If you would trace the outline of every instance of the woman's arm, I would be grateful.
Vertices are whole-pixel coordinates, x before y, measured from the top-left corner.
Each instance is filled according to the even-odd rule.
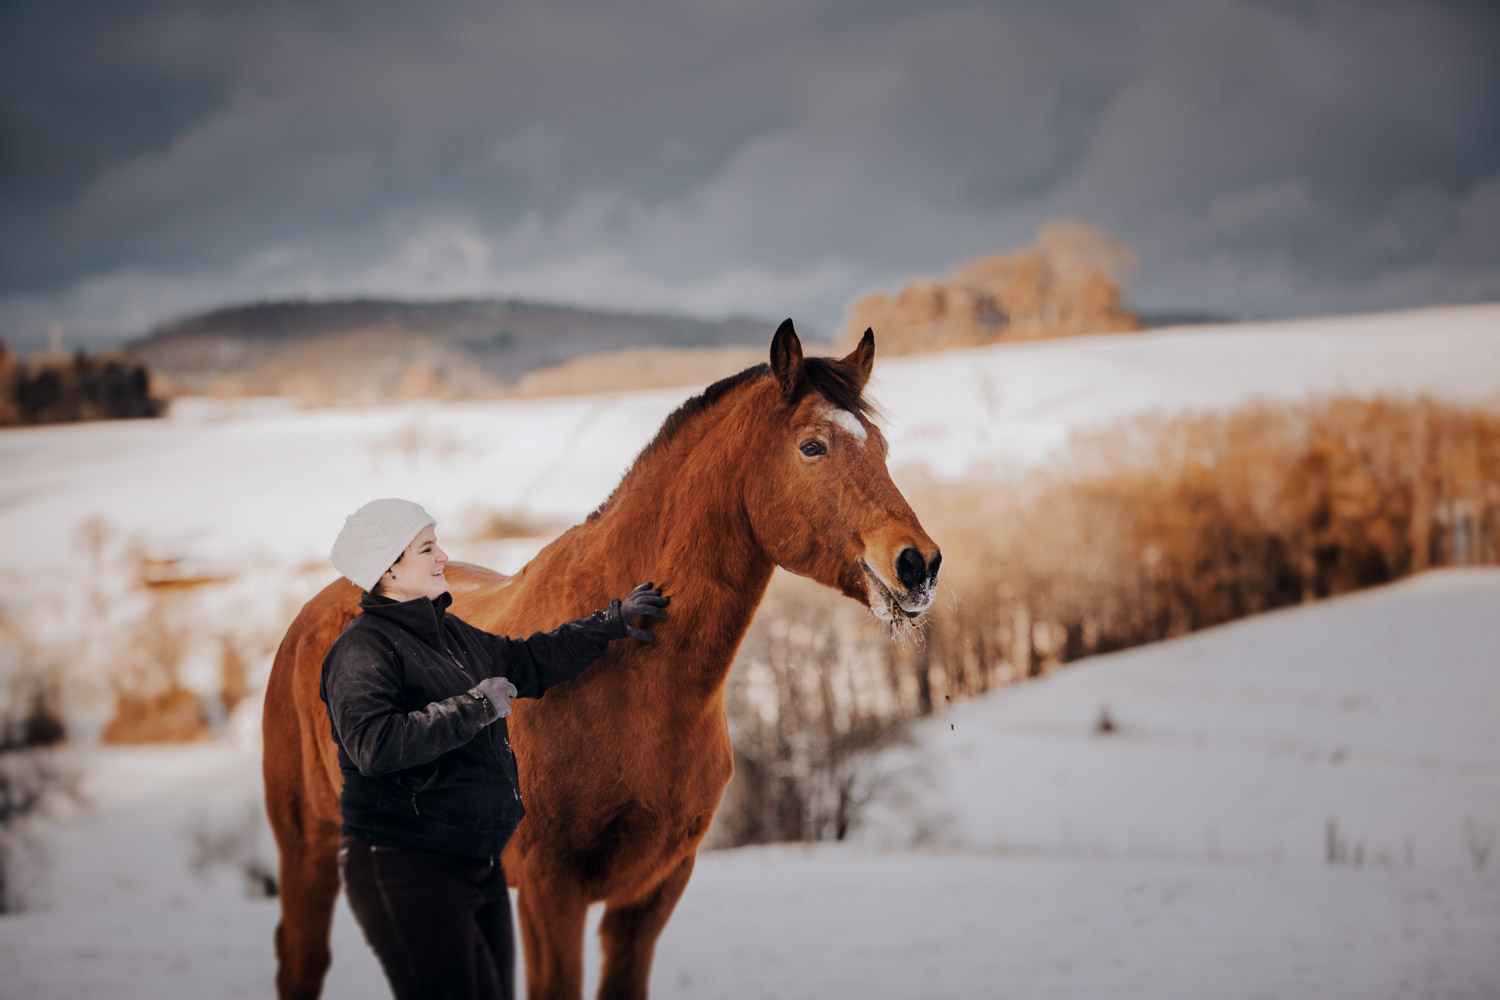
[[[399,678],[392,653],[378,642],[354,641],[336,642],[323,663],[322,694],[327,705],[335,736],[362,775],[376,776],[430,762],[445,753],[469,742],[479,731],[499,717],[498,709],[487,699],[472,691],[431,703],[418,711],[404,712]]]
[[[517,639],[476,629],[489,656],[493,671],[509,679],[517,689],[519,697],[540,698],[548,688],[575,677],[604,654],[611,640],[626,637],[626,629],[620,614],[620,601],[616,600],[607,607],[587,617],[565,623],[547,632],[537,632],[524,639]]]
[[[549,688],[578,675],[604,653],[610,641],[623,638],[651,641],[651,633],[630,623],[644,615],[665,617],[670,600],[648,582],[637,587],[623,600],[614,600],[605,608],[587,617],[565,623],[548,632],[537,632],[522,641],[475,629],[487,649],[494,670],[512,681],[521,697],[539,698]]]

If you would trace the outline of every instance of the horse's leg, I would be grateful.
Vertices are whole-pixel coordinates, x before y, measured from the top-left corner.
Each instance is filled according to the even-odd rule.
[[[280,886],[281,918],[275,937],[278,966],[276,981],[278,997],[282,1000],[313,1000],[319,996],[331,959],[329,940],[334,907],[340,886],[338,867],[338,827],[316,822],[303,828],[299,823],[283,827],[273,815],[272,822],[280,848]]]
[[[563,875],[542,879],[525,879],[519,884],[518,905],[524,953],[527,994],[529,1000],[581,1000],[583,983],[582,953],[585,921],[589,902],[579,881]]]
[[[690,879],[695,861],[695,855],[689,855],[643,898],[624,905],[608,904],[600,928],[604,963],[598,1000],[636,1000],[647,997],[650,972],[657,940]]]

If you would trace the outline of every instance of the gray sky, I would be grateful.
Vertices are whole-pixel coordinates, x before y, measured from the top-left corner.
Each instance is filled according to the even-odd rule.
[[[795,318],[810,331],[832,333],[853,295],[1028,242],[1042,222],[1070,216],[1111,231],[1137,254],[1136,307],[1272,316],[1500,299],[1500,6],[1491,2],[1292,0],[1135,3],[751,0],[476,2],[94,2],[8,0],[0,5],[0,339],[27,351],[58,321],[71,345],[114,341],[180,312],[259,297],[515,295],[586,304]]]

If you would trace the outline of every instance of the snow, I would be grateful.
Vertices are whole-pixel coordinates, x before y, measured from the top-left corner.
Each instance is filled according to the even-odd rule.
[[[851,843],[705,853],[657,952],[656,997],[932,997],[1016,994],[1046,997],[1500,997],[1500,725],[1500,571],[1454,570],[1081,663],[913,724],[912,743],[879,759],[898,796],[877,804]],[[0,434],[0,675],[18,663],[17,640],[68,651],[69,710],[92,703],[101,723],[128,629],[150,610],[150,597],[130,586],[138,553],[178,559],[181,569],[232,578],[178,598],[207,621],[252,637],[278,636],[298,604],[333,576],[326,550],[346,514],[373,496],[408,496],[432,510],[450,554],[513,571],[543,539],[476,540],[479,525],[496,513],[566,525],[592,510],[687,389],[570,398],[303,410],[279,400],[181,401],[167,420],[12,430]],[[228,717],[220,743],[136,749],[73,746],[59,756],[79,790],[32,829],[21,872],[27,910],[0,916],[0,998],[270,996],[275,901],[251,897],[242,867],[275,859],[260,807],[256,697]],[[1149,413],[1226,410],[1256,399],[1290,403],[1335,393],[1425,395],[1456,403],[1500,401],[1500,305],[1345,318],[1201,328],[1012,345],[877,362],[875,386],[897,479],[918,473],[953,479],[1053,461],[1076,433]],[[330,997],[383,995],[380,972],[342,901],[335,922]],[[218,633],[198,632],[185,652],[184,682],[208,690],[216,682]],[[92,517],[103,530],[92,552],[79,531]],[[599,960],[591,938],[588,955],[591,993]],[[251,663],[252,688],[269,665]]]
[[[16,429],[0,434],[0,536],[0,602],[13,604],[38,596],[37,567],[46,567],[57,581],[89,570],[76,532],[88,518],[103,518],[123,543],[209,571],[272,562],[291,565],[322,564],[345,515],[373,497],[403,496],[420,502],[436,516],[444,543],[470,536],[490,513],[520,514],[562,525],[575,523],[604,499],[668,413],[695,390],[671,389],[591,396],[452,404],[421,402],[353,409],[297,409],[281,400],[181,400],[166,420]],[[1457,403],[1500,400],[1500,306],[1475,306],[1367,316],[1083,337],[878,360],[870,393],[885,413],[892,467],[898,480],[917,469],[951,480],[979,471],[1033,466],[1056,456],[1073,434],[1141,415],[1229,409],[1254,399],[1293,401],[1339,393],[1429,395]]]
[[[912,746],[893,753],[883,765],[913,778],[906,799],[875,813],[853,843],[744,849],[705,854],[659,946],[652,987],[655,997],[959,997],[1007,994],[1063,998],[1490,997],[1500,995],[1500,856],[1478,862],[1470,835],[1500,831],[1499,622],[1500,570],[1448,570],[1337,601],[1286,611],[1070,666],[1044,680],[978,698],[917,725]],[[51,862],[29,911],[0,917],[0,997],[261,997],[271,993],[274,900],[252,899],[228,866],[195,874],[190,863],[203,831],[238,826],[265,834],[246,811],[260,796],[255,753],[217,746],[91,751],[82,792],[92,804],[46,835]],[[335,920],[329,998],[383,995],[379,971],[342,901]],[[1325,854],[1327,820],[1363,850],[1362,863],[1329,864]],[[1092,732],[1102,704],[1119,727],[1109,735]],[[599,960],[590,934],[588,992],[596,985]]]
[[[1329,823],[1370,865],[1461,873],[1476,870],[1471,838],[1488,836],[1500,846],[1500,726],[1500,571],[1451,569],[1325,605],[1310,605],[1256,617],[1169,642],[1084,661],[1041,680],[959,705],[921,728],[913,762],[926,768],[911,801],[877,819],[866,835],[887,844],[925,843],[978,851],[1068,850],[1090,854],[1309,864],[1325,862]],[[1104,710],[1115,728],[1110,734],[1095,731]]]

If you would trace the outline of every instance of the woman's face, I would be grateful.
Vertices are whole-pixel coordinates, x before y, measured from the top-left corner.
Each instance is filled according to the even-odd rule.
[[[449,558],[437,543],[434,526],[429,525],[413,539],[398,562],[388,569],[382,578],[384,584],[383,591],[386,596],[399,601],[413,600],[419,597],[435,598],[450,590],[443,574]]]

